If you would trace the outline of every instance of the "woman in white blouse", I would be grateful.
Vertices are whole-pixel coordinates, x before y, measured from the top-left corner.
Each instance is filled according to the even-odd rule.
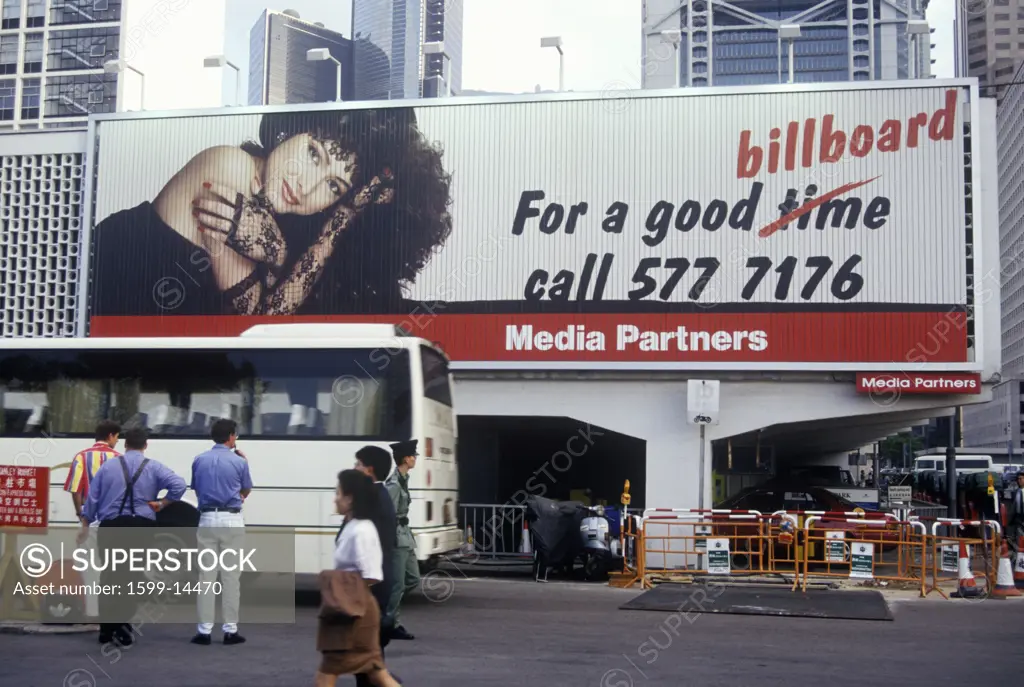
[[[369,587],[383,580],[382,551],[378,534],[372,519],[379,502],[378,495],[372,480],[360,471],[352,469],[339,472],[335,501],[337,512],[343,516],[344,524],[336,542],[334,565],[336,570],[357,572],[366,582],[366,614],[352,622],[336,623],[320,620],[317,638],[317,647],[323,656],[316,678],[315,687],[334,687],[340,675],[366,674],[371,682],[379,687],[398,687],[399,683],[388,673],[384,664],[379,639],[380,614],[377,604],[370,594]]]

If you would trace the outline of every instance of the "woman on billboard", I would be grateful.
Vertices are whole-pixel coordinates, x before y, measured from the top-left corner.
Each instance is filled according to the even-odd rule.
[[[112,215],[96,226],[92,315],[191,314],[316,314],[392,312],[403,307],[403,285],[411,282],[450,233],[450,178],[441,164],[442,151],[428,143],[418,129],[413,108],[370,110],[273,113],[261,118],[258,139],[239,146],[215,146],[199,152],[169,180],[154,200]]]

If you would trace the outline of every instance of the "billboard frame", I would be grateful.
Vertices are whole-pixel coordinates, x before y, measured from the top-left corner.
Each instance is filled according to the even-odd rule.
[[[969,102],[964,111],[964,123],[981,122],[979,80],[972,78],[851,82],[659,89],[604,90],[599,92],[567,92],[517,95],[465,96],[393,100],[325,102],[296,105],[226,106],[214,108],[121,112],[89,115],[87,133],[85,200],[83,204],[79,276],[78,337],[87,338],[89,328],[89,277],[97,174],[98,150],[103,122],[211,117],[295,112],[300,109],[306,112],[400,108],[454,107],[479,105],[601,101],[613,99],[632,100],[742,95],[904,90],[917,89],[967,89]],[[986,268],[979,245],[984,242],[985,224],[979,209],[983,203],[972,190],[974,200],[973,223],[973,274],[966,274],[973,285],[974,303],[967,303],[967,313],[974,318],[974,346],[968,349],[975,359],[964,362],[913,363],[908,361],[885,363],[848,362],[844,363],[788,363],[652,362],[451,361],[452,370],[524,371],[533,370],[570,371],[703,371],[712,370],[765,372],[824,371],[847,372],[984,372],[984,347],[977,342],[985,338],[984,308],[977,308],[977,292]],[[971,189],[988,188],[989,181],[981,163],[972,161],[979,147],[972,144]]]

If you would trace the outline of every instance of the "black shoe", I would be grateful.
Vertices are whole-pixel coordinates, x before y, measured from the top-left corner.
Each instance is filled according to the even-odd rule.
[[[99,643],[104,645],[113,642],[113,634],[102,634],[102,632],[99,636]]]
[[[413,640],[415,636],[409,633],[403,626],[399,625],[392,629],[391,634],[391,639],[404,640]]]
[[[134,642],[133,634],[131,631],[122,629],[114,632],[113,638],[118,644],[124,647],[131,646]]]
[[[225,633],[223,639],[223,643],[226,645],[231,645],[240,644],[246,642],[245,638],[237,633]]]
[[[199,645],[210,645],[212,640],[210,635],[208,634],[197,633],[190,641],[191,643]]]

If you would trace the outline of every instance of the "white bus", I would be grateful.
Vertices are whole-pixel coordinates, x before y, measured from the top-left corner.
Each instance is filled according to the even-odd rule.
[[[954,461],[954,466],[957,473],[966,473],[987,472],[993,470],[993,462],[991,456],[983,455],[970,455],[956,454]],[[914,472],[930,470],[946,471],[946,459],[942,454],[928,457],[918,458],[914,460]]]
[[[178,338],[0,339],[0,464],[51,466],[50,523],[74,525],[73,503],[62,488],[72,456],[93,443],[94,426],[103,418],[147,427],[152,432],[147,455],[166,464],[189,482],[193,457],[212,446],[208,431],[215,418],[229,417],[239,422],[239,446],[249,459],[254,488],[243,509],[247,525],[296,529],[296,573],[313,574],[331,566],[335,533],[340,521],[333,504],[338,471],[353,467],[357,448],[417,438],[420,458],[410,476],[411,506],[409,516],[420,562],[426,567],[463,543],[457,523],[457,433],[448,358],[438,347],[390,325],[288,325],[257,326],[235,338]],[[184,500],[197,504],[191,489]]]

